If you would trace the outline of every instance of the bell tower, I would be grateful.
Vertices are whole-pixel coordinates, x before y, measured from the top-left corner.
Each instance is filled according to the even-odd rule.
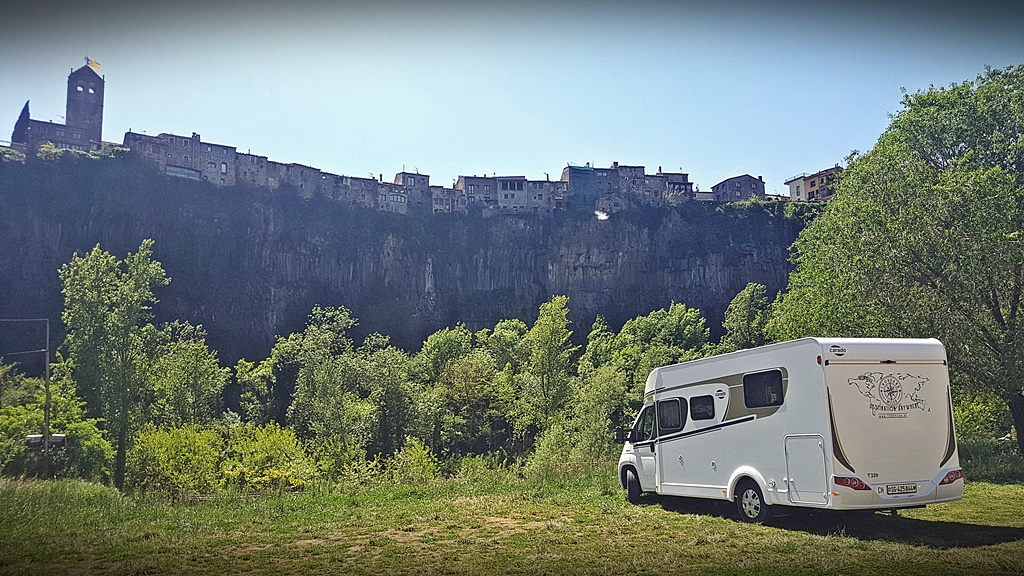
[[[98,144],[102,141],[102,129],[104,86],[105,82],[103,77],[99,76],[93,69],[87,65],[71,72],[68,78],[66,113],[65,119],[67,128],[76,128],[80,130],[82,139],[86,142],[94,142]]]

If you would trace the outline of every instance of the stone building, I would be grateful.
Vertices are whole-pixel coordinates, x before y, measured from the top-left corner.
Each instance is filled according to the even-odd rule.
[[[693,184],[686,173],[665,173],[659,168],[655,175],[646,174],[644,165],[624,165],[614,162],[609,168],[592,167],[589,163],[583,166],[568,165],[563,170],[561,180],[566,183],[566,195],[580,209],[598,209],[612,212],[643,205],[659,206],[693,200]]]
[[[378,182],[378,202],[377,209],[381,211],[398,213],[399,214],[407,214],[409,210],[409,204],[408,195],[403,188],[396,187],[393,183]]]
[[[525,176],[505,176],[496,178],[497,186],[497,201],[499,213],[510,214],[527,213],[527,180]]]
[[[748,174],[732,177],[720,182],[712,187],[712,196],[715,202],[732,202],[744,200],[751,198],[765,199],[765,187],[763,179],[760,175],[756,178]]]
[[[420,213],[427,213],[433,211],[433,198],[429,181],[429,175],[402,171],[397,173],[393,182],[395,186],[401,188],[407,199],[408,209]]]
[[[237,181],[238,165],[238,155],[235,147],[203,142],[199,134],[195,133],[188,137],[164,133],[157,136],[128,132],[124,138],[123,145],[134,152],[156,164],[160,170],[170,175],[197,180],[209,181],[220,186],[234,186]],[[263,158],[263,171],[267,160]]]
[[[567,199],[567,183],[561,181],[539,180],[528,180],[526,186],[527,199],[526,212],[540,214],[549,214],[555,210],[569,209],[569,203]]]
[[[430,186],[432,201],[432,213],[468,213],[468,200],[465,192],[456,188],[446,188],[442,186]]]
[[[468,205],[473,206],[487,208],[497,208],[497,180],[495,177],[479,176],[474,175],[470,176],[460,175],[457,180],[455,185],[455,189],[462,191],[466,194]]]
[[[29,102],[25,104],[12,132],[11,140],[12,144],[21,145],[29,152],[35,153],[44,143],[49,142],[58,148],[85,151],[99,150],[102,145],[102,127],[105,79],[99,75],[88,64],[76,70],[72,70],[68,77],[66,107],[64,124],[48,121],[30,119]]]
[[[795,201],[828,200],[834,195],[833,188],[837,175],[843,170],[837,163],[835,166],[812,174],[802,173],[787,179],[784,183],[789,187],[790,199]]]

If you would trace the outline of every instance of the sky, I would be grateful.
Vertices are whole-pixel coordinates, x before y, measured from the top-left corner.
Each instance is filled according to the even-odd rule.
[[[514,175],[558,179],[565,165],[645,165],[648,171],[683,171],[703,190],[734,175],[763,176],[768,193],[788,194],[786,178],[842,164],[852,150],[869,151],[899,108],[903,93],[972,80],[986,68],[1024,64],[1024,3],[981,0],[972,3],[826,2],[572,2],[410,1],[283,3],[265,1],[183,0],[158,8],[144,2],[114,3],[57,0],[4,8],[0,20],[0,54],[5,55],[0,84],[0,140],[7,140],[26,99],[34,119],[64,122],[67,73],[94,58],[105,78],[104,141],[122,142],[125,132],[200,134],[203,141],[232,146],[279,162],[304,164],[337,174],[391,178],[402,169],[431,175],[430,183],[450,186],[458,175]]]

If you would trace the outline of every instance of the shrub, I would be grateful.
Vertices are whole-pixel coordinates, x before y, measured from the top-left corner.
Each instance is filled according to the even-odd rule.
[[[219,484],[218,462],[222,441],[215,431],[189,426],[164,430],[148,427],[137,435],[127,457],[126,488],[144,493],[151,491],[178,497],[195,494],[210,494]]]
[[[292,430],[271,423],[263,426],[249,425],[238,426],[229,430],[226,454],[222,467],[224,484],[246,490],[260,491],[273,490],[293,490],[302,488],[317,475],[315,466]]]
[[[525,467],[526,475],[533,479],[542,479],[560,473],[559,466],[569,461],[569,448],[572,444],[569,432],[563,423],[556,422],[541,434],[537,441],[535,451],[529,458]]]
[[[986,439],[987,440],[960,441],[959,448],[960,463],[968,481],[985,481],[999,483],[1019,483],[1024,476],[1024,461],[1017,448],[1017,443],[1013,441]]]
[[[462,457],[459,461],[455,477],[459,480],[469,483],[479,482],[491,485],[511,482],[516,476],[515,468],[503,465],[498,459],[492,456],[480,455]]]
[[[403,448],[395,457],[391,464],[390,470],[396,481],[410,484],[430,482],[438,478],[439,463],[429,448],[421,440],[414,438],[406,438]]]
[[[962,442],[975,442],[991,440],[1002,436],[1012,427],[1006,403],[990,395],[967,393],[961,393],[954,398],[953,409],[958,439]]]

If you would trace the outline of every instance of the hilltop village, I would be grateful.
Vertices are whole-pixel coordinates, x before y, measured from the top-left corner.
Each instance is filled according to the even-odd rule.
[[[87,58],[86,64],[68,75],[65,124],[31,119],[27,101],[17,121],[11,137],[11,147],[34,154],[47,142],[58,148],[89,152],[121,145],[153,163],[162,172],[170,176],[209,182],[216,186],[292,187],[304,198],[322,196],[348,205],[401,214],[420,213],[538,214],[547,215],[557,210],[596,210],[609,213],[640,206],[664,206],[693,201],[728,202],[753,198],[782,201],[828,200],[835,175],[842,170],[838,165],[812,174],[800,174],[786,180],[791,196],[766,196],[764,179],[746,174],[731,177],[711,187],[710,192],[700,192],[686,173],[658,171],[649,175],[643,165],[622,165],[617,162],[608,167],[566,165],[559,180],[530,180],[526,176],[460,175],[452,188],[430,184],[430,175],[403,171],[387,182],[381,173],[377,179],[333,174],[303,164],[274,162],[265,156],[238,151],[237,147],[203,141],[197,132],[187,136],[165,133],[153,136],[128,130],[121,144],[102,141],[102,124],[105,80],[95,70],[100,65]]]

